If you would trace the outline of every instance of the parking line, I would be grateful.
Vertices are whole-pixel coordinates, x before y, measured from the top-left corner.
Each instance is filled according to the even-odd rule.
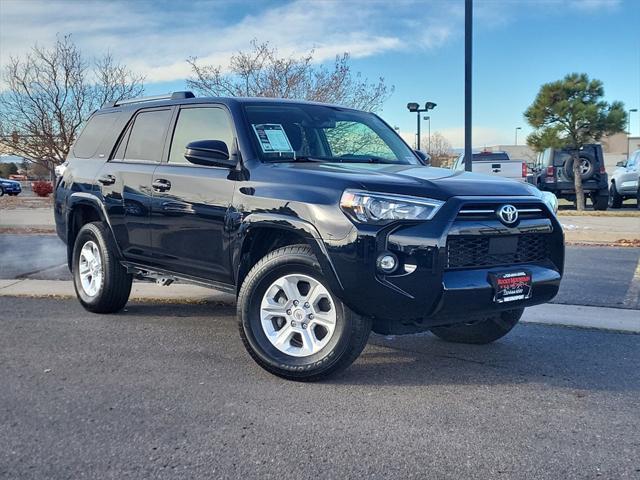
[[[628,289],[625,296],[624,305],[633,308],[640,308],[640,258],[639,258],[634,274],[632,278]]]

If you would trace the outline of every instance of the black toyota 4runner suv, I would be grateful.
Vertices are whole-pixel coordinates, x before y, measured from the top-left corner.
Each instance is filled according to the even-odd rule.
[[[327,104],[270,99],[196,98],[188,91],[166,97],[129,100],[107,105],[92,115],[68,156],[68,166],[55,187],[55,212],[58,235],[68,244],[68,262],[80,302],[89,312],[115,313],[127,304],[133,279],[191,282],[236,294],[240,333],[247,351],[264,369],[288,379],[315,380],[350,365],[365,347],[370,330],[387,335],[429,331],[447,341],[484,344],[504,336],[519,320],[525,307],[549,301],[558,291],[564,260],[563,231],[545,197],[533,186],[509,180],[425,166],[397,133],[375,114]]]

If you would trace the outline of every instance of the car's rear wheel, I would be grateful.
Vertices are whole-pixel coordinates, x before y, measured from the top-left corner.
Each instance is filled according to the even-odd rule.
[[[609,191],[609,207],[614,208],[621,208],[623,202],[623,198],[617,191],[615,183],[611,183]]]
[[[126,304],[130,294],[132,283],[132,277],[119,262],[116,248],[112,237],[106,226],[98,221],[84,225],[79,232],[75,241],[72,260],[74,285],[78,299],[85,309],[95,313],[112,313],[121,310]]]
[[[292,380],[307,381],[317,380],[337,372],[349,366],[358,356],[365,346],[371,329],[371,320],[357,315],[351,311],[332,293],[316,259],[309,247],[304,244],[280,248],[268,254],[253,267],[243,282],[238,299],[239,330],[245,347],[254,360],[262,367],[273,374]]]
[[[517,309],[497,313],[487,318],[472,322],[456,324],[448,326],[434,327],[431,330],[433,334],[442,339],[449,342],[472,344],[487,344],[495,341],[501,338],[511,331],[514,326],[518,323],[525,309]]]

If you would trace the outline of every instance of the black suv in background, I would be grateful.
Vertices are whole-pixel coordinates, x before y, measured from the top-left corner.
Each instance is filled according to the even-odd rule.
[[[196,283],[236,294],[240,333],[247,351],[264,369],[289,379],[315,380],[349,365],[364,348],[370,331],[399,334],[430,330],[448,342],[487,343],[504,336],[518,321],[525,307],[549,301],[558,291],[564,260],[563,231],[542,193],[529,184],[425,166],[398,134],[376,115],[334,105],[272,99],[196,98],[189,92],[178,92],[166,98],[128,100],[106,106],[91,117],[70,153],[66,170],[55,188],[55,212],[58,235],[68,244],[68,260],[79,300],[87,310],[100,313],[117,312],[127,303],[133,278],[156,280],[166,284],[176,280]]]
[[[573,168],[572,150],[548,148],[541,152],[538,156],[535,168],[534,182],[541,191],[547,191],[553,193],[559,198],[563,198],[575,202],[576,197]],[[609,190],[608,177],[605,167],[604,157],[601,145],[597,144],[590,144],[584,146],[579,152],[581,176],[585,196],[591,199],[594,210],[607,210],[609,197]]]

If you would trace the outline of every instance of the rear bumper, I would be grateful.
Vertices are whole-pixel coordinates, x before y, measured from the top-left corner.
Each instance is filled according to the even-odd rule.
[[[544,218],[523,220],[516,227],[508,228],[496,220],[462,221],[457,218],[458,212],[468,199],[451,199],[431,221],[420,224],[398,226],[371,232],[354,230],[351,236],[341,245],[328,248],[331,260],[343,288],[339,295],[348,306],[357,313],[374,318],[374,330],[380,333],[408,333],[427,330],[433,326],[466,322],[476,317],[503,310],[516,309],[547,302],[557,294],[561,280],[564,260],[564,245],[561,227],[551,212],[544,207]],[[500,265],[473,265],[454,268],[448,254],[447,239],[456,236],[472,238],[531,235],[545,235],[549,253],[547,258],[538,258],[531,262],[512,262],[508,256]],[[532,273],[532,298],[501,304],[493,302],[494,291],[488,276],[493,272],[506,272],[525,269]],[[375,269],[376,258],[383,252],[390,252],[396,255],[401,265],[393,275],[382,275]],[[537,198],[531,198],[531,205],[543,206]],[[500,202],[509,203],[504,198]]]
[[[0,186],[5,193],[21,193],[22,189],[20,185],[18,184],[10,184],[12,185],[4,186],[5,185]]]

